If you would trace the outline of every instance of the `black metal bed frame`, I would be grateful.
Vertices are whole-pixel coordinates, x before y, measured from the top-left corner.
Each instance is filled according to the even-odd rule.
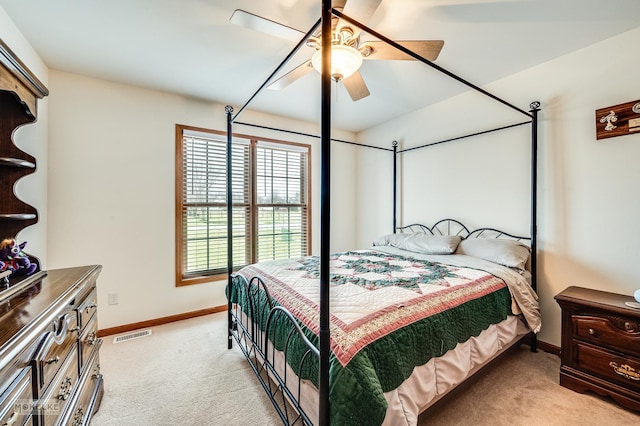
[[[290,342],[294,336],[298,337],[307,348],[299,365],[300,371],[306,363],[315,361],[316,366],[320,356],[319,351],[315,345],[307,338],[291,313],[281,306],[275,306],[263,279],[254,276],[250,281],[241,275],[236,275],[237,279],[242,283],[228,288],[229,296],[234,288],[239,297],[247,301],[246,305],[235,304],[228,312],[232,320],[229,332],[233,336],[270,399],[284,424],[291,425],[299,424],[312,425],[313,423],[299,403],[301,394],[300,380],[298,382],[297,395],[287,385],[287,370],[281,371],[276,371],[276,350],[269,343],[269,338],[272,334],[272,325],[277,317],[282,319],[292,326],[286,340],[283,356],[286,361]],[[263,332],[254,319],[267,316],[266,325]],[[261,299],[266,300],[267,305],[260,303]]]
[[[473,238],[481,238],[486,234],[490,234],[492,238],[500,239],[503,238],[519,241],[526,240],[531,240],[531,236],[517,236],[495,228],[486,227],[474,229],[473,231],[469,231],[468,227],[459,221],[454,219],[447,218],[438,221],[430,227],[417,223],[396,228],[396,231],[404,232],[409,231],[413,233],[420,232],[427,234],[445,236],[459,236],[464,239]]]
[[[242,292],[248,301],[247,312],[243,312],[239,304],[232,304],[230,296],[228,304],[228,348],[231,349],[234,338],[245,355],[282,420],[286,424],[313,424],[300,405],[300,380],[297,397],[287,386],[287,374],[285,361],[284,378],[276,371],[274,358],[269,362],[269,344],[270,326],[274,315],[280,315],[292,323],[293,327],[285,346],[285,358],[290,340],[295,333],[309,346],[302,362],[316,359],[318,367],[319,411],[319,425],[324,426],[329,425],[329,357],[330,353],[329,302],[330,276],[329,269],[330,247],[330,190],[331,140],[371,148],[393,151],[393,233],[397,228],[397,156],[401,153],[519,126],[531,123],[531,218],[530,237],[517,237],[529,239],[531,244],[530,271],[532,275],[532,286],[536,291],[537,269],[537,148],[538,140],[537,125],[540,102],[531,102],[529,111],[523,110],[441,67],[339,11],[332,8],[331,0],[322,0],[321,17],[296,45],[235,115],[233,107],[226,105],[227,127],[227,226],[228,290],[230,295],[233,286],[232,205],[232,172],[231,151],[233,131],[233,123],[251,125],[237,121],[238,117],[316,30],[320,25],[322,62],[321,79],[321,135],[317,136],[275,128],[253,125],[257,127],[319,138],[321,142],[320,251],[320,318],[318,338],[319,348],[306,337],[293,316],[281,307],[270,304],[271,310],[264,332],[250,319],[263,314],[258,311],[257,298],[265,295],[271,301],[263,281],[257,277],[249,281],[245,279],[242,286],[235,290]],[[392,149],[331,139],[331,19],[333,15],[359,28],[408,55],[482,94],[528,117],[527,121],[509,125],[400,150],[395,140],[392,145]],[[531,350],[536,352],[537,340],[532,332]],[[289,403],[295,408],[292,412]],[[275,349],[271,355],[275,358]]]

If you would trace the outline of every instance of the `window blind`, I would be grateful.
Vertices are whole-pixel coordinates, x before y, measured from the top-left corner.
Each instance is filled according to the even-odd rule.
[[[258,143],[256,150],[256,187],[257,225],[257,247],[256,256],[258,261],[300,257],[306,255],[308,250],[307,231],[308,210],[307,205],[307,162],[308,151],[298,148]]]
[[[183,138],[183,201],[182,206],[183,242],[183,276],[219,274],[225,272],[227,267],[227,214],[226,191],[226,139],[206,137],[185,132]],[[234,266],[241,266],[249,262],[249,252],[247,248],[247,238],[250,229],[249,158],[249,143],[235,140],[232,146],[232,158],[233,248]]]
[[[299,144],[234,137],[232,143],[232,195],[233,253],[234,269],[260,261],[306,256],[309,251],[309,146]],[[215,131],[192,130],[178,125],[181,158],[179,162],[181,172],[177,178],[179,220],[177,231],[178,256],[177,285],[203,281],[204,277],[227,273],[226,135]]]

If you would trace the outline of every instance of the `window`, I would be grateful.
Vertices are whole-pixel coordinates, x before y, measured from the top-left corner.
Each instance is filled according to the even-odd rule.
[[[309,146],[300,144],[234,135],[232,142],[233,259],[235,268],[260,261],[300,257],[308,254],[310,242],[309,193]],[[227,270],[226,133],[176,125],[176,284],[183,285],[202,282],[224,276]]]

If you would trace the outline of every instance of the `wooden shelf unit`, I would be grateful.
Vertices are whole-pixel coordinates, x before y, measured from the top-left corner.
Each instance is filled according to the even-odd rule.
[[[0,239],[9,238],[15,238],[19,231],[38,222],[38,214],[36,209],[18,198],[14,192],[15,185],[18,180],[36,171],[36,159],[18,148],[12,140],[12,135],[18,127],[35,121],[37,117],[37,100],[48,95],[48,90],[22,62],[16,56],[2,40],[0,40]]]

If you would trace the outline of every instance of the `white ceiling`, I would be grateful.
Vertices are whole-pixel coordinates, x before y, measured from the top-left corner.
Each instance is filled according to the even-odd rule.
[[[296,43],[230,24],[229,18],[235,9],[242,9],[306,32],[319,18],[321,0],[55,0],[0,0],[0,4],[50,68],[232,105],[236,110],[244,104]],[[445,45],[436,63],[477,85],[482,85],[636,27],[640,25],[640,0],[383,0],[375,14],[365,23],[388,37],[398,40],[444,39]],[[342,86],[334,89],[334,125],[347,130],[358,131],[467,90],[464,86],[440,75],[423,64],[411,61],[364,61],[361,71],[372,95],[354,104]],[[319,77],[314,71],[281,91],[265,90],[249,105],[251,109],[312,121],[319,118]],[[310,57],[312,51],[306,45],[287,67],[292,68]]]

